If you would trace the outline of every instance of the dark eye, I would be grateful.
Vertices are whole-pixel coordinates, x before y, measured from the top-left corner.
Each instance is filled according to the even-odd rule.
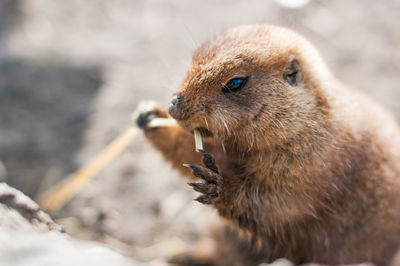
[[[238,92],[239,91],[243,88],[246,83],[248,79],[248,77],[243,77],[245,78],[234,78],[227,82],[222,89],[223,92],[226,93]]]

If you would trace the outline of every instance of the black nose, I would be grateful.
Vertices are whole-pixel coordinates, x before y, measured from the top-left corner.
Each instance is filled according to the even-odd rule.
[[[178,120],[184,120],[186,115],[186,112],[184,111],[183,104],[183,98],[184,98],[181,94],[177,94],[173,96],[169,109],[169,112],[172,117]]]
[[[171,102],[171,106],[178,106],[183,100],[183,96],[181,94],[178,94],[174,95]]]

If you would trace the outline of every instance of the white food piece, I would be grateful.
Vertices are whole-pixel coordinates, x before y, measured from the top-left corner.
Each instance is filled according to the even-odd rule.
[[[199,131],[195,129],[194,132],[195,143],[196,151],[202,150],[203,148],[202,136],[201,135]]]
[[[148,123],[148,127],[152,128],[159,127],[164,127],[173,126],[177,125],[177,121],[171,118],[154,118]]]

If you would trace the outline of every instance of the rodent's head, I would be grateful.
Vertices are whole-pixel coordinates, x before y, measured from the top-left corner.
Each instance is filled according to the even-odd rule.
[[[171,103],[169,110],[170,114],[185,128],[189,131],[199,127],[202,133],[244,149],[249,149],[283,141],[293,137],[316,120],[315,116],[327,109],[327,104],[323,93],[320,89],[325,79],[329,78],[329,72],[313,47],[301,37],[292,31],[280,27],[269,25],[250,25],[234,28],[226,31],[210,40],[201,46],[194,55],[192,64]]]

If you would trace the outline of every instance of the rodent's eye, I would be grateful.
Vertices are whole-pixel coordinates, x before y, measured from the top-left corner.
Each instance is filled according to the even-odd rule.
[[[239,91],[244,87],[248,79],[248,77],[243,77],[245,78],[234,78],[227,82],[222,89],[223,92],[226,93],[238,92]]]

